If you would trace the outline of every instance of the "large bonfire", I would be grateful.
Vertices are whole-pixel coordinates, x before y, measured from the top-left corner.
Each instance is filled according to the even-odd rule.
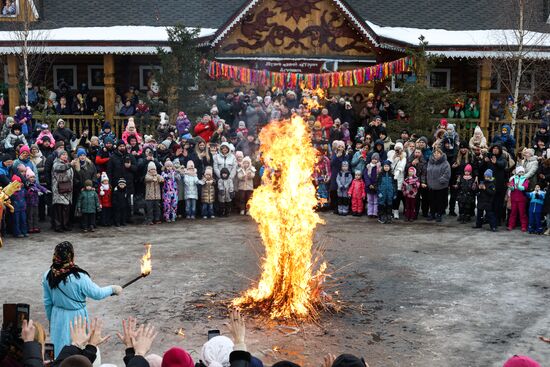
[[[265,249],[265,256],[262,261],[262,274],[256,287],[246,291],[243,296],[233,301],[234,305],[242,308],[257,309],[275,319],[304,318],[314,315],[316,307],[320,300],[320,288],[324,278],[323,273],[326,267],[323,262],[315,272],[317,261],[312,254],[314,227],[323,221],[313,209],[318,204],[311,178],[317,158],[317,151],[312,147],[309,133],[305,123],[300,117],[294,117],[289,121],[274,121],[263,128],[260,135],[262,159],[267,168],[263,178],[263,184],[255,190],[250,203],[250,214],[258,224]]]

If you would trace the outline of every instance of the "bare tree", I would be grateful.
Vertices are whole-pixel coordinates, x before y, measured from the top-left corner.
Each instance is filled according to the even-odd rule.
[[[493,63],[494,70],[500,76],[501,84],[509,95],[513,96],[513,105],[511,113],[511,128],[514,132],[518,113],[518,104],[520,89],[523,79],[529,73],[533,73],[532,78],[536,74],[540,75],[538,86],[539,90],[544,90],[544,83],[550,83],[544,76],[547,72],[534,73],[542,68],[548,70],[548,63],[540,61],[539,53],[543,47],[548,46],[549,34],[535,31],[537,20],[542,19],[541,14],[542,9],[537,8],[541,3],[536,0],[511,0],[510,13],[512,17],[512,30],[502,30],[500,39],[501,51],[499,56]]]
[[[28,89],[29,83],[37,80],[41,73],[43,73],[51,66],[53,59],[52,55],[48,54],[45,49],[49,34],[49,30],[37,29],[33,29],[33,24],[37,19],[38,13],[34,3],[30,0],[19,1],[19,12],[16,21],[13,22],[13,30],[10,34],[13,42],[13,53],[18,57],[19,65],[23,65],[23,75],[22,75],[24,91],[25,101],[26,106],[29,107]],[[17,77],[21,80],[21,74]]]

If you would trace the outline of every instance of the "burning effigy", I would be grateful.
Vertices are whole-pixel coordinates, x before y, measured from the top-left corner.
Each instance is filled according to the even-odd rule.
[[[326,265],[313,255],[313,236],[315,227],[323,222],[314,208],[317,204],[316,192],[312,180],[312,175],[317,159],[317,151],[313,148],[307,126],[301,117],[294,117],[290,120],[272,122],[262,129],[259,136],[261,143],[260,149],[266,170],[263,179],[263,184],[255,190],[250,203],[250,214],[258,224],[265,251],[261,266],[262,272],[258,284],[233,301],[234,306],[244,309],[257,309],[274,319],[307,318],[315,315],[317,307],[321,301],[322,287]]]

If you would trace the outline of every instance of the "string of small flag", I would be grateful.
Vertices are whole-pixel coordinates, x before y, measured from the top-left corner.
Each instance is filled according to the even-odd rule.
[[[392,76],[411,71],[414,65],[414,59],[409,56],[400,59],[371,66],[342,71],[322,73],[275,72],[267,70],[252,69],[244,67],[231,65],[214,61],[205,61],[208,65],[208,74],[211,79],[221,79],[232,80],[246,84],[269,86],[274,86],[282,89],[289,88],[294,88],[298,85],[302,85],[309,89],[314,89],[318,88],[327,89],[337,87],[345,87],[365,84],[371,81],[377,81],[384,80]]]

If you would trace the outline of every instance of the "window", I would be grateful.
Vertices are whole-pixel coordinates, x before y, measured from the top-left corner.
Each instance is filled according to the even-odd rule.
[[[161,66],[141,65],[139,68],[139,89],[149,91],[154,83],[158,84],[158,82],[155,78],[155,74],[162,73],[163,70]]]
[[[407,83],[412,83],[416,82],[416,75],[415,75],[411,72],[407,73],[404,73],[392,76],[391,83],[391,91],[394,91],[399,92],[403,90],[403,86]]]
[[[500,93],[501,91],[501,78],[499,74],[493,70],[492,69],[490,91],[492,93]],[[477,92],[480,92],[481,80],[481,68],[478,68],[477,77]]]
[[[103,65],[88,65],[88,83],[89,89],[95,90],[99,90],[104,88],[104,72]]]
[[[535,76],[534,72],[530,71],[524,71],[521,77],[519,88],[519,92],[523,94],[524,93],[534,93],[535,89]]]
[[[77,65],[54,65],[53,68],[54,84],[54,88],[60,89],[60,83],[66,83],[71,89],[76,90],[77,88]]]
[[[0,17],[15,17],[18,15],[19,11],[19,0],[0,0],[1,8]]]
[[[428,83],[429,87],[433,88],[450,90],[450,77],[451,73],[450,69],[433,69],[428,76]]]

